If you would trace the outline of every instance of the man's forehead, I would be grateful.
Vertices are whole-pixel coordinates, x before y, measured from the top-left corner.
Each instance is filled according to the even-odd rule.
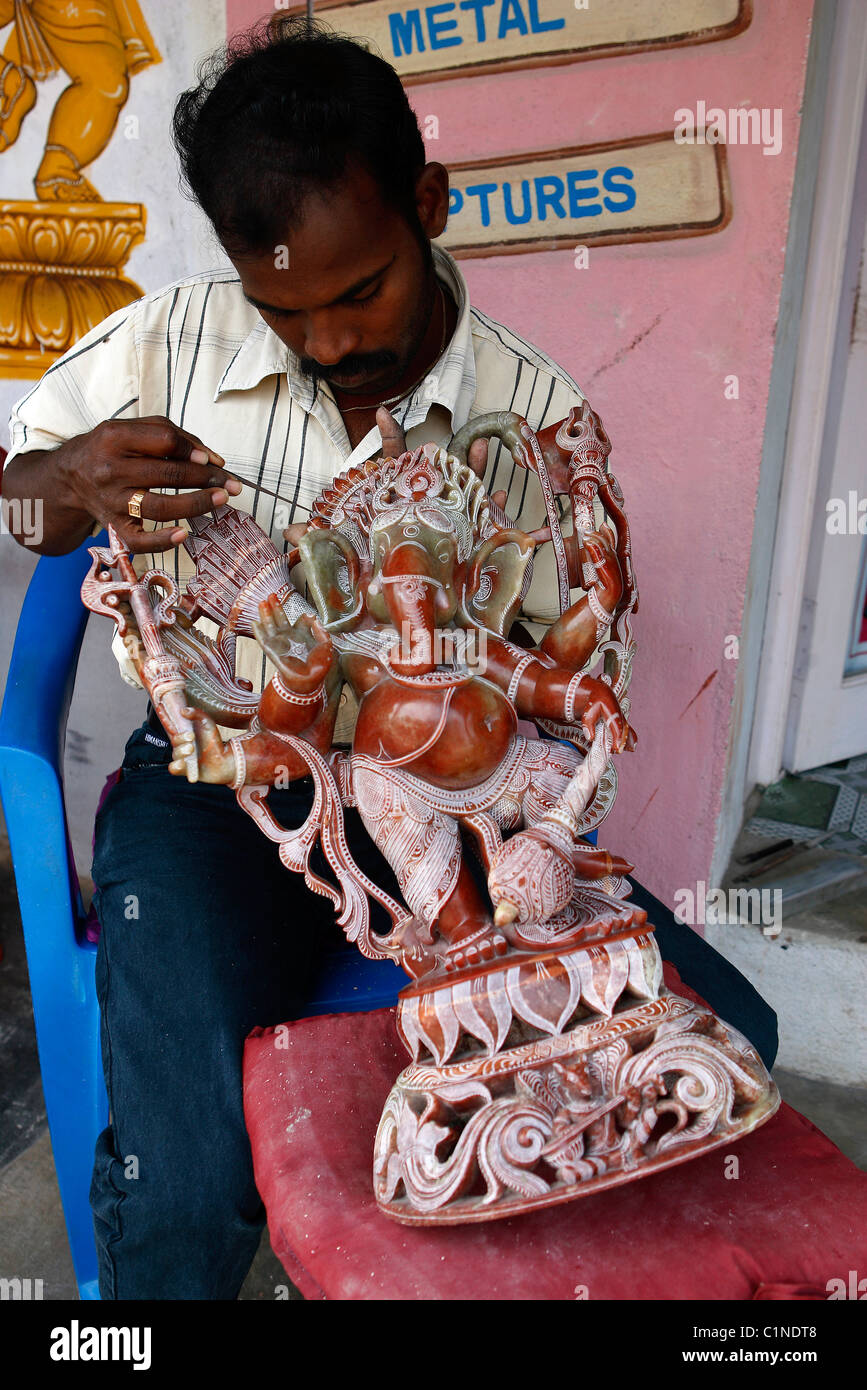
[[[286,229],[283,241],[263,252],[246,256],[234,254],[231,258],[241,278],[243,288],[248,297],[271,306],[289,309],[307,309],[332,304],[379,274],[393,261],[402,223],[399,211],[384,203],[372,178],[359,178],[335,189],[315,189],[303,201],[300,219]]]

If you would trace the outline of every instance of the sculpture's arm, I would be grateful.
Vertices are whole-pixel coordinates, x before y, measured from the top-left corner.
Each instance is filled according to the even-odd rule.
[[[523,651],[489,633],[486,637],[484,676],[496,684],[508,694],[520,715],[530,718],[546,718],[569,724],[580,722],[588,740],[593,738],[597,724],[602,719],[610,731],[613,751],[621,752],[634,747],[638,738],[628,724],[615,694],[605,681],[556,664],[546,652]]]
[[[244,785],[282,785],[310,774],[310,766],[282,736],[267,730],[239,735],[225,742],[213,720],[202,711],[188,706],[184,712],[194,725],[197,749],[198,779],[205,782],[232,786],[235,790]],[[313,727],[305,731],[304,738],[326,756],[330,752],[336,713],[336,701],[333,708],[323,713]],[[177,758],[168,765],[171,774],[184,776],[188,766],[183,758]]]
[[[582,583],[587,591],[583,597],[569,607],[551,627],[540,644],[540,649],[561,665],[574,671],[582,669],[590,659],[599,642],[608,631],[624,592],[624,581],[616,550],[617,540],[610,528],[605,525],[601,530],[585,533],[580,539],[576,536],[567,537],[567,554],[570,560],[570,583]]]
[[[634,748],[637,737],[629,725],[611,688],[602,680],[560,667],[547,668],[531,662],[522,675],[514,701],[519,714],[534,717],[554,719],[570,724],[580,722],[586,737],[592,740],[597,723],[603,720],[612,734],[612,751],[619,752]]]
[[[190,707],[184,712],[194,725],[200,780],[232,786],[282,784],[309,775],[309,765],[281,735],[301,735],[326,756],[331,747],[342,685],[338,661],[331,639],[315,617],[304,615],[292,625],[277,597],[273,594],[259,605],[259,621],[253,624],[254,635],[278,671],[264,691],[257,712],[260,729],[223,741],[214,720],[203,710]],[[186,762],[178,757],[168,765],[171,773],[182,776],[187,770]],[[307,650],[306,660],[293,653],[299,644]]]

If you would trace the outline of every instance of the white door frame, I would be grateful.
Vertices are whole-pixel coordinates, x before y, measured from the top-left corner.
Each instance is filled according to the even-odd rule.
[[[745,804],[754,785],[774,782],[781,772],[829,399],[833,399],[834,377],[835,353],[867,89],[867,4],[862,0],[816,0],[813,20],[782,291],[769,396],[728,761],[710,879],[717,884],[724,873],[743,820]]]
[[[865,127],[853,208],[832,379],[840,378],[840,397],[832,386],[806,579],[783,760],[786,770],[796,772],[867,753],[867,668],[857,672],[845,670],[853,636],[855,600],[859,591],[867,538],[861,531],[865,518],[851,506],[864,496],[867,479],[867,344],[862,336],[867,323],[867,264],[862,265],[862,253],[867,255],[867,131]],[[829,533],[831,498],[836,500],[838,526],[845,507],[844,529]],[[855,304],[861,335],[856,334]]]
[[[836,426],[831,413],[840,405],[848,355],[836,352],[841,329],[848,342],[854,286],[847,285],[847,265],[854,228],[859,253],[863,228],[863,188],[856,188],[859,153],[863,150],[865,97],[867,93],[867,7],[862,0],[847,0],[838,7],[838,25],[818,178],[797,365],[785,460],[749,770],[751,781],[766,784],[777,779],[787,754],[786,739],[811,541],[815,533],[817,505],[825,513],[817,494],[826,439]]]

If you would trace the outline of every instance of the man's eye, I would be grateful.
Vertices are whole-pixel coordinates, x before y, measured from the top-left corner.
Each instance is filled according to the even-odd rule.
[[[382,282],[380,282],[372,291],[362,298],[354,297],[346,302],[352,305],[360,307],[364,307],[369,304],[378,297],[382,289]]]

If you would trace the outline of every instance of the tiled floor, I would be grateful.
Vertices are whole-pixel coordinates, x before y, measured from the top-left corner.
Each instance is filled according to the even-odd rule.
[[[822,842],[823,849],[867,856],[867,754],[793,775],[787,775],[766,789],[754,815],[745,826],[746,833],[777,839],[791,838],[797,842],[808,841],[826,832],[831,832]]]

